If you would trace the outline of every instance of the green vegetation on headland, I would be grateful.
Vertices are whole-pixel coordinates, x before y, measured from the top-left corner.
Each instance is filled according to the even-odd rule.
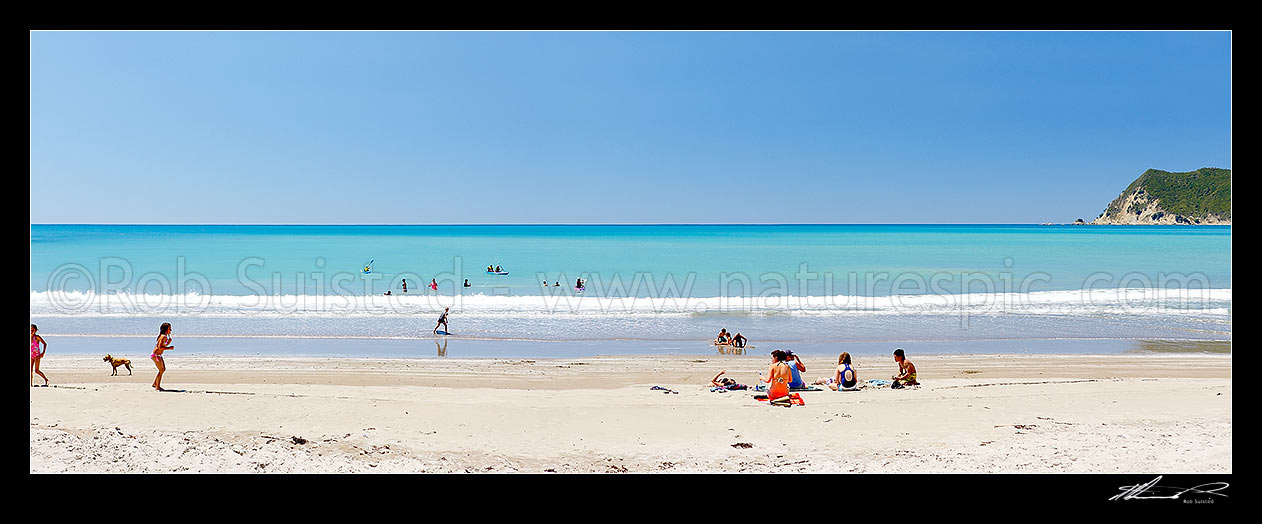
[[[1231,224],[1231,173],[1230,169],[1202,168],[1195,171],[1178,173],[1149,169],[1132,182],[1091,224]]]

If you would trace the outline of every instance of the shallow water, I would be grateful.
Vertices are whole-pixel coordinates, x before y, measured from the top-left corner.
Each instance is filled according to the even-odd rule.
[[[512,345],[515,351],[556,351],[612,345],[631,353],[712,339],[721,328],[746,335],[754,345],[781,344],[806,348],[857,345],[935,344],[949,352],[959,344],[1022,341],[1013,351],[1044,347],[1043,341],[1109,341],[1108,348],[1127,348],[1138,340],[1231,341],[1231,227],[955,225],[434,226],[165,226],[33,225],[31,231],[30,313],[45,335],[155,336],[158,324],[170,321],[183,336],[292,337],[347,339],[424,339],[444,307],[451,307],[451,329],[477,348],[492,341],[542,342]],[[510,275],[486,275],[485,264],[502,264]],[[580,276],[587,281],[581,293],[571,285]],[[269,351],[282,351],[281,345],[262,344]],[[437,291],[419,285],[437,280]],[[370,275],[359,269],[373,259]]]

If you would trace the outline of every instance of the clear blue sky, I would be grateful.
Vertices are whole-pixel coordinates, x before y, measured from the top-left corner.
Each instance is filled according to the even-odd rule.
[[[1147,167],[1179,171],[1231,166],[1231,34],[1223,32],[979,32],[33,32],[30,36],[30,140],[31,222],[41,223],[1025,223],[1093,218]]]

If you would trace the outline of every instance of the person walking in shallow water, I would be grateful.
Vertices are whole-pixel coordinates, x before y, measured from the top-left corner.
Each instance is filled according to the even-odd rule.
[[[157,391],[165,391],[161,386],[161,380],[166,368],[162,352],[175,349],[171,342],[171,327],[170,323],[163,323],[160,327],[160,333],[156,341],[154,350],[151,354],[151,360],[153,360],[157,368],[158,372],[152,385]]]
[[[447,318],[448,316],[449,308],[445,308],[436,325],[433,331],[434,334],[438,334],[438,327],[442,325],[445,334],[449,331]]]
[[[37,374],[44,379],[44,386],[48,385],[48,379],[39,369],[40,362],[46,351],[47,346],[46,342],[41,336],[37,334],[38,329],[35,324],[31,324],[31,362],[30,385],[34,388],[33,377]],[[39,344],[43,344],[42,350]]]

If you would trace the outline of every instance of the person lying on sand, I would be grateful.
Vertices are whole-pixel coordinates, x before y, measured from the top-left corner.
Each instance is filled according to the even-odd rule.
[[[908,386],[919,385],[916,379],[916,369],[914,365],[905,358],[905,354],[903,349],[899,348],[894,351],[894,359],[899,365],[899,374],[892,377],[893,383],[890,387],[896,389]]]
[[[710,386],[732,390],[742,390],[747,389],[747,386],[737,383],[734,379],[726,378],[719,378],[726,373],[726,370],[722,370],[714,376],[710,382]]]

